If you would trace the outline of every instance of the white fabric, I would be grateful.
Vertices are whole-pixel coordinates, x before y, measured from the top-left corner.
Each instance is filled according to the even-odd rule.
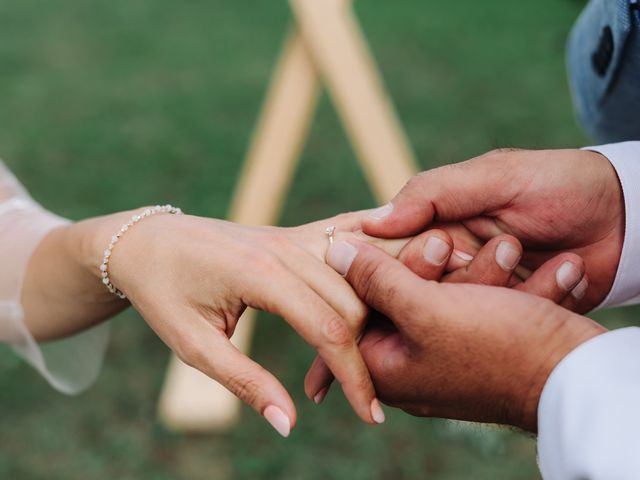
[[[0,160],[0,342],[10,344],[16,352],[44,376],[53,387],[65,393],[74,394],[89,386],[95,379],[99,372],[108,337],[108,326],[105,324],[68,339],[38,344],[30,334],[23,321],[23,312],[20,302],[22,285],[28,262],[34,250],[48,232],[69,222],[45,210],[35,202]]]
[[[612,289],[599,308],[640,303],[640,146],[640,141],[633,141],[588,148],[588,150],[596,151],[607,157],[615,169],[622,186],[625,205],[625,231],[623,248],[615,280]]]
[[[545,480],[636,480],[640,478],[640,328],[632,327],[612,331],[594,338],[579,347],[562,360],[548,379],[541,396],[538,412],[538,450],[540,470]]]
[[[582,345],[571,353],[554,369],[543,390],[538,410],[538,444],[539,466],[545,480],[628,480],[640,478],[640,328],[633,327],[614,331],[599,336]],[[615,168],[623,190],[625,205],[625,224],[624,244],[615,280],[611,291],[600,307],[640,303],[640,141],[615,144],[588,148],[606,156]]]

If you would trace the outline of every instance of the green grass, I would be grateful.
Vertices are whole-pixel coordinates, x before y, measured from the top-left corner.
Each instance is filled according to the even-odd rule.
[[[159,202],[171,202],[194,214],[224,217],[289,16],[285,1],[262,0],[177,2],[167,0],[55,1],[24,0],[0,3],[0,154],[44,205],[73,219]],[[113,337],[103,373],[94,388],[75,398],[53,392],[35,373],[4,349],[0,353],[0,478],[5,479],[319,479],[538,479],[534,440],[512,432],[409,417],[399,412],[389,412],[386,425],[375,428],[362,425],[336,391],[321,408],[313,406],[302,395],[302,377],[314,354],[278,319],[262,316],[255,339],[254,358],[276,373],[291,390],[299,408],[299,426],[288,441],[280,439],[261,418],[245,408],[240,425],[226,435],[189,437],[170,433],[157,424],[155,407],[169,353],[133,311],[114,320]],[[418,0],[359,0],[356,9],[422,167],[426,168],[462,160],[498,146],[541,147],[581,146],[587,142],[574,121],[564,73],[564,40],[583,2],[570,0],[425,2]],[[281,223],[291,225],[374,204],[328,99],[324,97]],[[636,310],[621,310],[597,316],[609,326],[627,326]]]

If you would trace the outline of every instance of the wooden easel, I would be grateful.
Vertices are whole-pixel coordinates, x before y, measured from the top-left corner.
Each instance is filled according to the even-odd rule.
[[[296,21],[288,36],[276,67],[233,202],[229,218],[237,223],[260,225],[273,224],[277,221],[309,129],[322,82],[326,86],[372,190],[379,201],[384,202],[392,198],[416,171],[416,166],[407,140],[386,94],[379,74],[353,13],[351,0],[289,0]],[[171,428],[182,431],[203,431],[222,430],[235,423],[239,413],[239,401],[224,388],[201,373],[185,365],[173,356],[159,403],[159,413],[162,421]],[[240,321],[233,338],[235,345],[245,353],[249,352],[256,311],[248,310]]]

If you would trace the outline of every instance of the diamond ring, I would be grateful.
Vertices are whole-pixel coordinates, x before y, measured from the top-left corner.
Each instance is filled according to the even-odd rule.
[[[325,233],[328,237],[330,245],[331,244],[333,244],[334,240],[334,236],[336,229],[336,227],[334,226],[330,226],[325,229]]]

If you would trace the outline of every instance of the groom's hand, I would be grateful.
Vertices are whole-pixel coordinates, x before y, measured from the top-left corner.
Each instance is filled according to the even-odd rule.
[[[607,159],[598,153],[578,150],[554,150],[544,151],[498,150],[469,161],[424,172],[413,178],[392,202],[374,212],[362,225],[366,234],[386,238],[404,237],[422,231],[434,222],[461,221],[474,235],[484,240],[506,233],[516,236],[524,245],[523,265],[532,271],[561,252],[574,252],[585,260],[590,286],[579,306],[580,311],[589,310],[602,302],[611,288],[617,269],[622,247],[624,228],[624,204],[621,190],[615,171]]]
[[[498,235],[479,247],[469,238],[464,227],[460,225],[449,224],[424,232],[412,239],[398,251],[390,248],[385,241],[373,243],[391,254],[421,278],[449,283],[471,283],[495,286],[505,286],[546,298],[569,309],[574,309],[584,294],[588,285],[588,280],[585,274],[584,261],[578,256],[572,253],[562,253],[547,261],[523,280],[517,276],[519,261],[522,255],[522,245],[515,237],[505,234]],[[323,402],[333,379],[332,373],[318,356],[309,370],[305,380],[305,391],[308,397],[317,403]],[[454,250],[453,245],[464,245],[466,252],[473,252],[473,257]],[[359,337],[366,323],[364,318],[359,329],[354,332]],[[348,237],[340,236],[338,240],[350,241],[359,239],[353,236]],[[336,262],[332,250],[326,259],[330,262]],[[453,264],[458,266],[448,274],[447,270]],[[366,241],[371,244],[372,237],[367,237]]]
[[[328,257],[331,265],[348,280],[363,300],[379,313],[382,320],[366,333],[361,343],[361,349],[372,376],[379,397],[388,404],[401,408],[412,414],[509,424],[531,431],[537,430],[536,414],[539,396],[549,375],[559,361],[580,344],[605,331],[602,327],[547,300],[511,289],[465,284],[441,284],[421,279],[401,263],[373,246],[358,242],[338,242],[331,247]]]

